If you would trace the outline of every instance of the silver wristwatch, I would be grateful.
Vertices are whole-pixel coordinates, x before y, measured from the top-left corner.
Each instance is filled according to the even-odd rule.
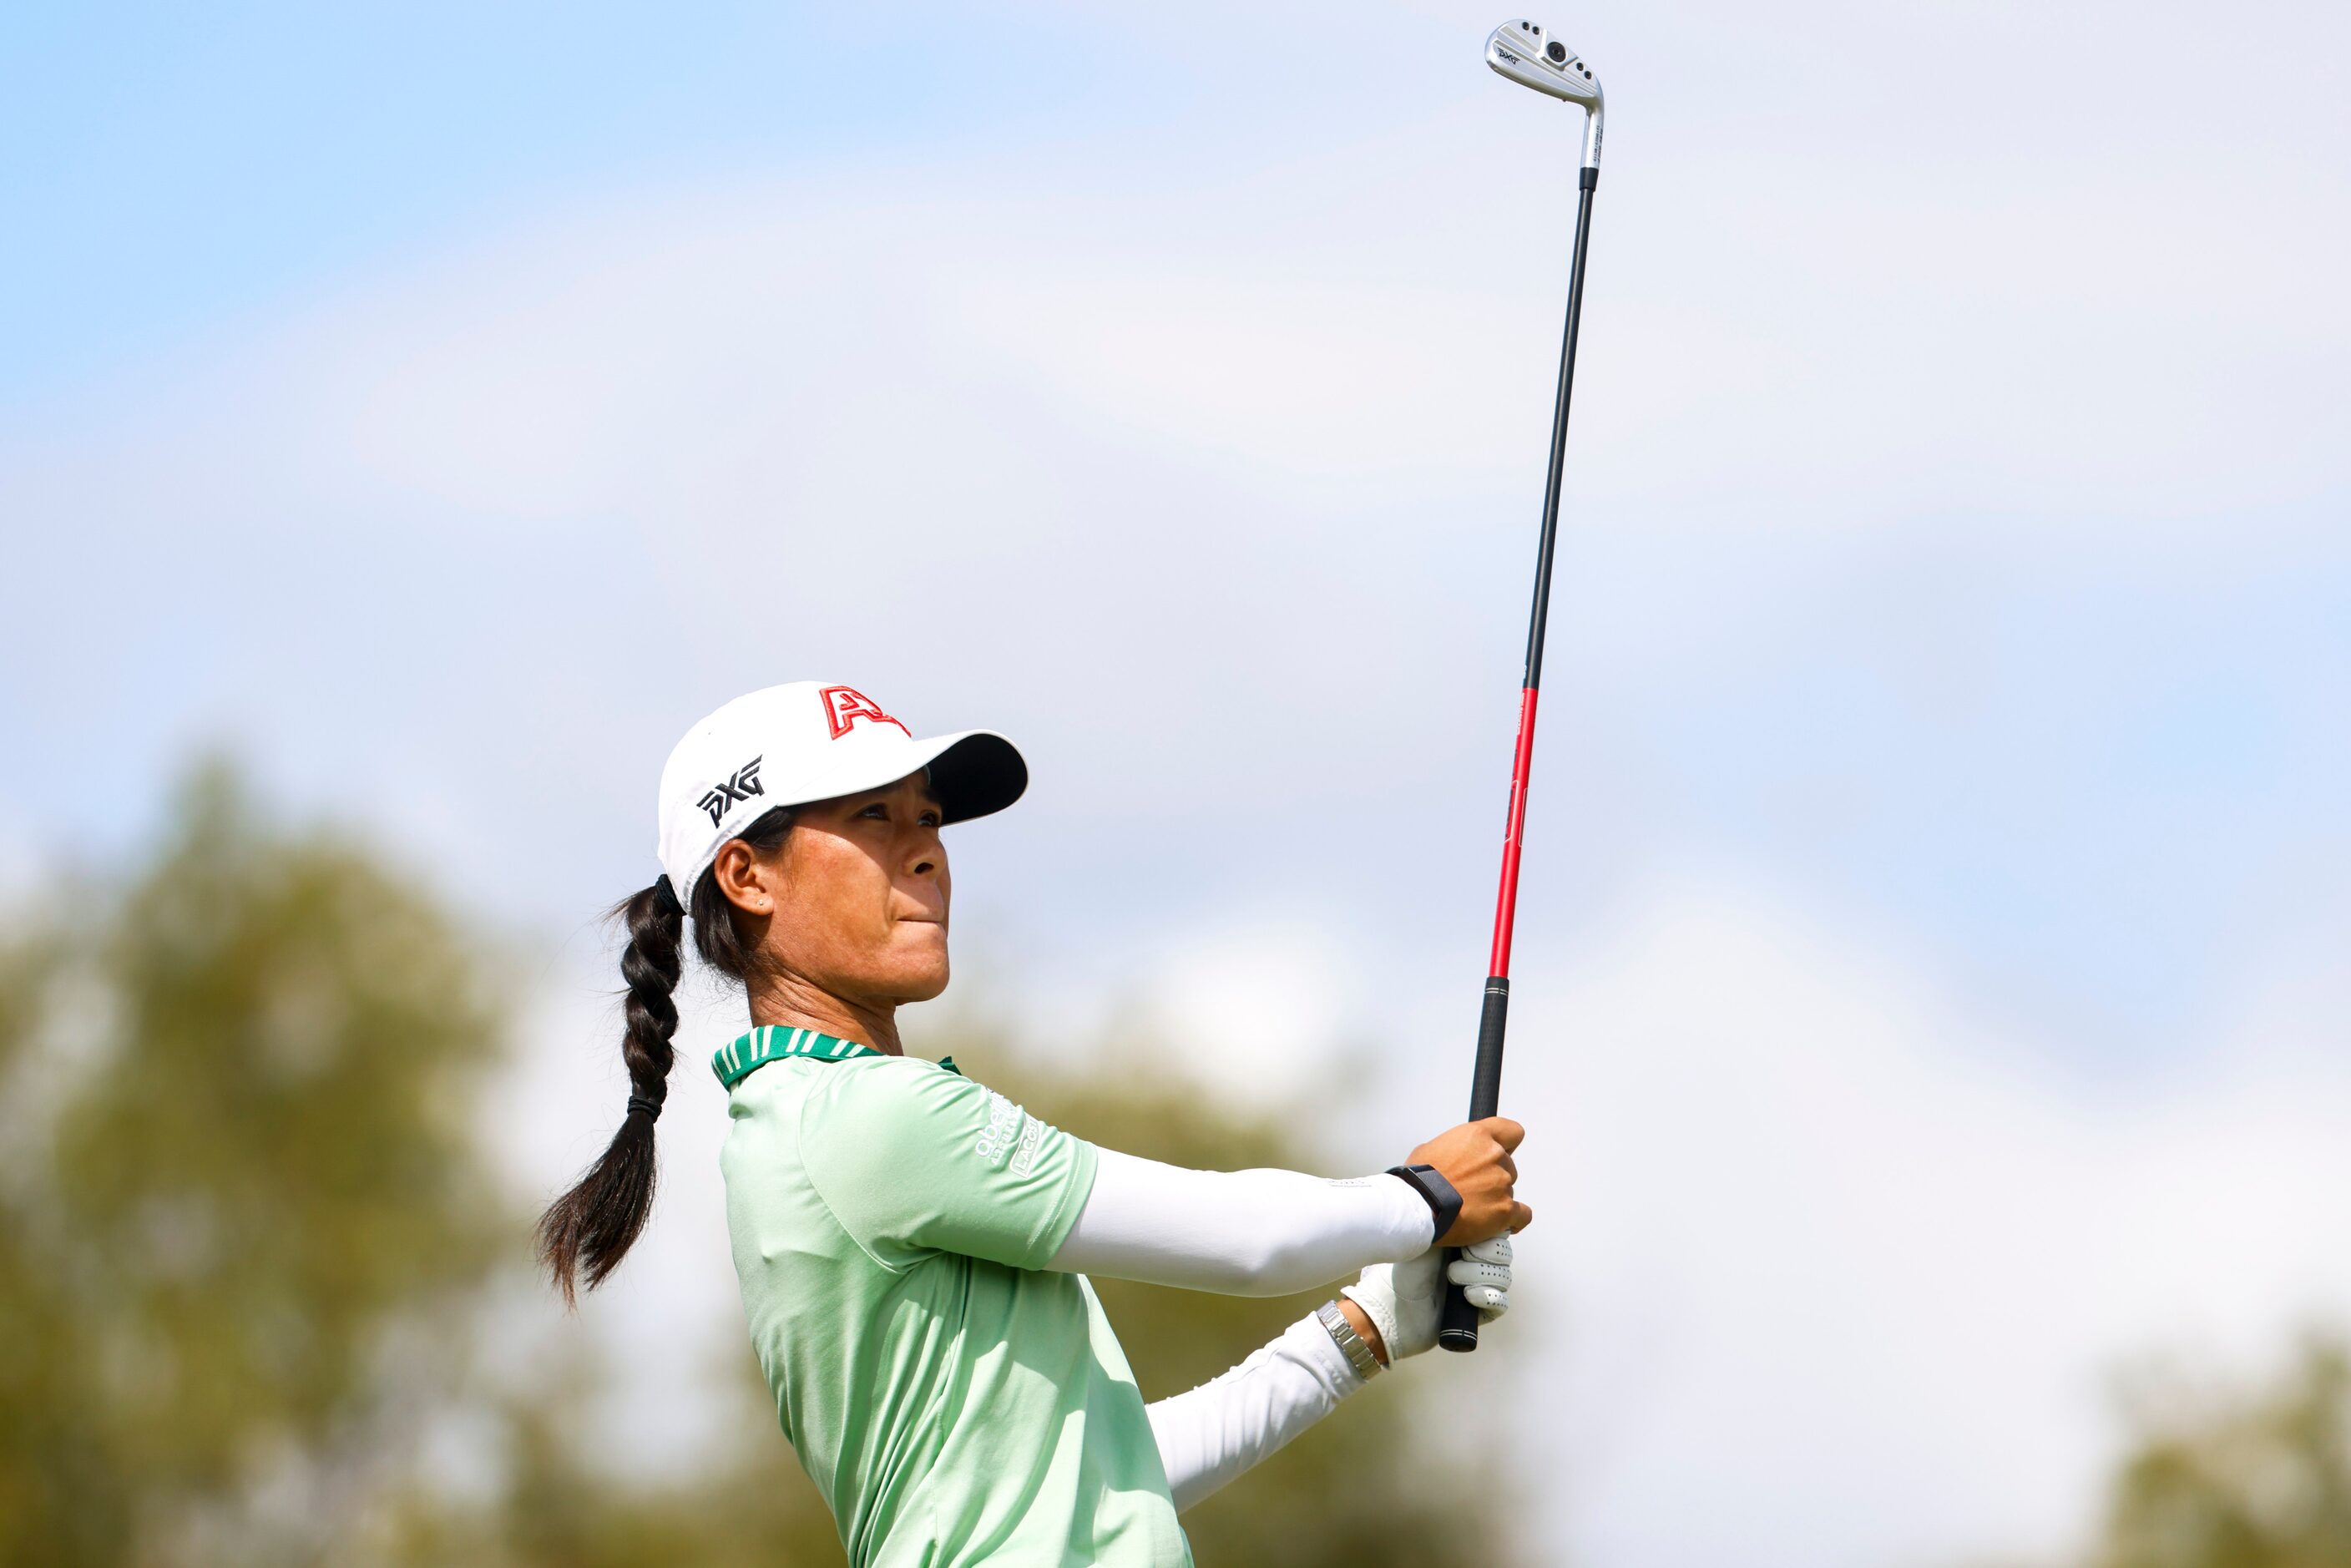
[[[1356,1332],[1341,1311],[1336,1301],[1326,1301],[1316,1310],[1316,1316],[1360,1377],[1367,1382],[1383,1369],[1380,1363],[1369,1345]]]

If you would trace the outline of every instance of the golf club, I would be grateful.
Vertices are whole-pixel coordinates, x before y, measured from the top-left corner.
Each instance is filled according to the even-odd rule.
[[[1548,604],[1551,585],[1590,222],[1602,143],[1604,99],[1599,79],[1573,51],[1531,21],[1514,20],[1495,28],[1487,40],[1486,60],[1494,71],[1515,82],[1582,107],[1585,115],[1578,203],[1562,350],[1554,406],[1539,549],[1497,908],[1479,1028],[1469,1112],[1471,1121],[1497,1115],[1509,995],[1509,967]],[[1447,1284],[1438,1339],[1444,1349],[1472,1352],[1478,1345],[1479,1316],[1458,1285]]]

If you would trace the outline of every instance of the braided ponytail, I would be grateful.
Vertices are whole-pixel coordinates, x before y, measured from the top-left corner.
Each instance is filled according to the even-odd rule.
[[[569,1304],[574,1304],[581,1274],[591,1291],[612,1271],[641,1233],[648,1216],[656,1181],[654,1127],[665,1099],[679,1017],[673,996],[680,977],[685,908],[666,874],[614,907],[611,916],[624,920],[630,937],[620,962],[627,988],[622,1052],[632,1083],[627,1113],[606,1150],[576,1184],[547,1208],[536,1227],[539,1255]],[[692,892],[695,946],[704,961],[741,983],[758,960],[737,923],[737,913],[710,872],[703,873]],[[737,836],[763,858],[781,850],[792,822],[790,808],[776,808],[761,815]]]
[[[622,1051],[632,1086],[624,1120],[599,1160],[541,1216],[537,1231],[540,1256],[569,1304],[575,1301],[580,1273],[591,1290],[611,1272],[643,1230],[653,1197],[656,1172],[654,1126],[666,1095],[678,1015],[672,995],[680,978],[684,910],[665,874],[614,908],[614,915],[625,919],[630,939],[622,957],[622,972],[628,984]]]

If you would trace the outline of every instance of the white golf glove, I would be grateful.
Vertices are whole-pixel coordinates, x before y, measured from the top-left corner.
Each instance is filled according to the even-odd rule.
[[[1512,1259],[1511,1238],[1505,1234],[1462,1249],[1460,1258],[1447,1267],[1444,1249],[1434,1249],[1405,1264],[1378,1264],[1364,1270],[1355,1283],[1343,1288],[1342,1294],[1357,1303],[1378,1331],[1391,1363],[1428,1351],[1436,1345],[1447,1278],[1462,1286],[1470,1303],[1479,1309],[1481,1322],[1490,1323],[1507,1312]]]

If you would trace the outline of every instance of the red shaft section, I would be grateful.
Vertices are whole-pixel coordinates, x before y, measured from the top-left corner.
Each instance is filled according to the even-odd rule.
[[[1539,691],[1531,685],[1523,688],[1513,765],[1510,799],[1489,970],[1489,978],[1508,978],[1522,840]]]

